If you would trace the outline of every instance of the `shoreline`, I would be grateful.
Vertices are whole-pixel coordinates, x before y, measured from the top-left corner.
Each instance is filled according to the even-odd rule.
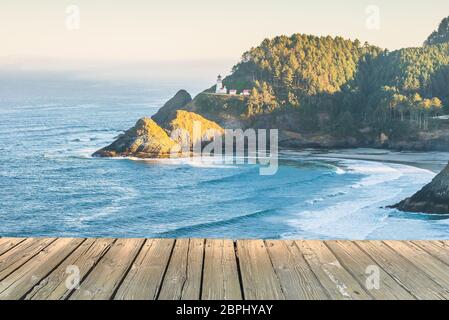
[[[430,152],[398,151],[387,149],[361,148],[327,149],[299,148],[297,149],[279,149],[278,155],[293,153],[305,153],[303,157],[312,157],[326,159],[356,160],[398,164],[413,166],[421,169],[428,170],[436,174],[445,168],[449,159],[449,152],[436,151]],[[132,156],[106,157],[95,157],[90,154],[88,158],[95,159],[127,160],[149,162],[158,162],[170,159],[180,161],[188,159],[192,159],[192,157],[179,157],[175,158],[165,157],[155,157],[147,158]]]
[[[331,149],[327,151],[321,150],[310,150],[310,156],[318,158],[338,159],[347,160],[355,160],[370,161],[388,163],[407,165],[430,171],[437,174],[446,167],[449,157],[449,152],[417,152],[397,151],[393,151],[386,149],[378,149],[356,148],[354,149]],[[289,150],[293,152],[298,150]]]

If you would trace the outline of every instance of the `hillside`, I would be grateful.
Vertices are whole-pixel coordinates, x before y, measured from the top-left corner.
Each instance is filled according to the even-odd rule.
[[[295,34],[290,37],[284,36],[264,40],[260,45],[244,53],[241,61],[233,67],[232,73],[222,81],[228,89],[252,89],[249,97],[235,97],[215,95],[213,86],[180,108],[196,112],[227,127],[279,128],[284,137],[282,141],[286,146],[365,146],[423,150],[444,149],[449,148],[449,135],[447,124],[434,118],[449,113],[449,43],[443,42],[446,19],[439,26],[438,36],[428,37],[439,40],[427,40],[423,47],[407,48],[391,52],[359,41],[346,40],[340,37],[317,37],[309,35]]]
[[[442,20],[437,30],[432,33],[425,42],[424,44],[427,45],[431,45],[445,43],[449,42],[449,17],[447,17]]]
[[[152,133],[172,132],[177,126],[190,127],[184,120],[201,116],[207,127],[218,125],[223,128],[277,128],[280,133],[280,148],[313,147],[333,148],[340,147],[378,147],[405,150],[449,150],[449,122],[438,117],[449,113],[449,43],[445,42],[449,18],[446,18],[421,48],[407,48],[391,52],[356,40],[352,41],[338,37],[318,37],[310,35],[297,34],[266,39],[260,45],[244,53],[240,62],[235,65],[231,74],[222,81],[228,89],[244,90],[250,89],[250,96],[215,94],[215,87],[205,90],[193,99],[185,90],[181,90],[160,109],[152,118],[153,129],[143,135],[133,129],[109,148],[100,151],[99,155],[109,156],[138,153],[143,149],[143,154],[166,153],[165,147],[158,151],[159,144],[153,144]],[[170,141],[164,136],[168,146]]]

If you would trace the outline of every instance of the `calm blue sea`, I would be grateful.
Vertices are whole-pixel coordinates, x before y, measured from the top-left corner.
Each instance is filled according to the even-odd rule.
[[[116,136],[133,125],[141,116],[151,116],[179,87],[174,85],[154,83],[137,84],[103,83],[52,78],[12,79],[8,77],[0,79],[0,236],[151,237],[269,238],[334,239],[436,239],[449,237],[449,220],[445,217],[403,213],[381,208],[412,194],[433,178],[433,172],[410,165],[327,157],[309,150],[282,152],[279,172],[273,176],[260,176],[256,165],[225,165],[182,160],[138,161],[127,159],[99,159],[89,156],[96,150],[112,142]],[[443,153],[419,154],[420,159],[439,162],[443,165],[447,158]],[[371,150],[357,150],[359,154],[382,152]],[[408,159],[417,155],[403,154]]]

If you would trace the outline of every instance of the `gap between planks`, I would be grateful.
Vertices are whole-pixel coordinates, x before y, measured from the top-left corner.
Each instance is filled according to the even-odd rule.
[[[0,238],[0,299],[132,299],[193,300],[290,299],[294,300],[357,299],[449,299],[449,279],[445,276],[449,271],[449,243],[445,241],[303,241],[265,240],[177,239],[45,239],[21,238],[16,239]],[[381,290],[368,290],[365,286],[366,268],[371,265],[378,266],[381,273]],[[66,289],[67,266],[79,265],[81,283],[78,290]]]

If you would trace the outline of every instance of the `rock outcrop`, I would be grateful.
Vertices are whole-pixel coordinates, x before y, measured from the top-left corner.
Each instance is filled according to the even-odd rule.
[[[155,121],[149,118],[142,118],[137,122],[135,126],[124,133],[114,142],[110,145],[94,153],[93,156],[100,157],[124,157],[133,156],[141,158],[162,157],[168,157],[172,148],[174,148],[176,144],[168,135],[166,131],[161,128]]]
[[[200,140],[204,142],[212,141],[216,135],[224,135],[224,129],[218,125],[218,124],[192,112],[183,111],[179,109],[176,113],[176,117],[169,122],[166,128],[167,131],[171,133],[172,138],[181,145],[185,145],[190,144],[191,147]],[[194,134],[194,129],[195,123],[198,127],[198,133]],[[179,132],[181,134],[175,134],[175,132]]]
[[[448,166],[427,185],[421,190],[410,198],[407,199],[391,207],[406,212],[417,212],[433,214],[449,214],[449,163]]]
[[[192,97],[186,90],[181,90],[176,93],[176,95],[164,104],[152,118],[155,122],[162,126],[168,123],[170,119],[172,119],[176,116],[176,112],[181,109],[183,109],[186,105],[192,101]]]
[[[193,144],[199,140],[205,143],[213,140],[216,135],[223,135],[224,129],[214,122],[208,120],[201,116],[194,113],[180,110],[174,112],[173,119],[167,118],[167,123],[165,129],[157,124],[153,119],[147,118],[143,118],[138,121],[135,126],[124,133],[114,142],[110,145],[94,153],[93,156],[98,157],[127,157],[150,158],[160,158],[173,156],[182,151],[193,150]],[[196,141],[195,138],[194,129],[195,123],[199,128]]]

